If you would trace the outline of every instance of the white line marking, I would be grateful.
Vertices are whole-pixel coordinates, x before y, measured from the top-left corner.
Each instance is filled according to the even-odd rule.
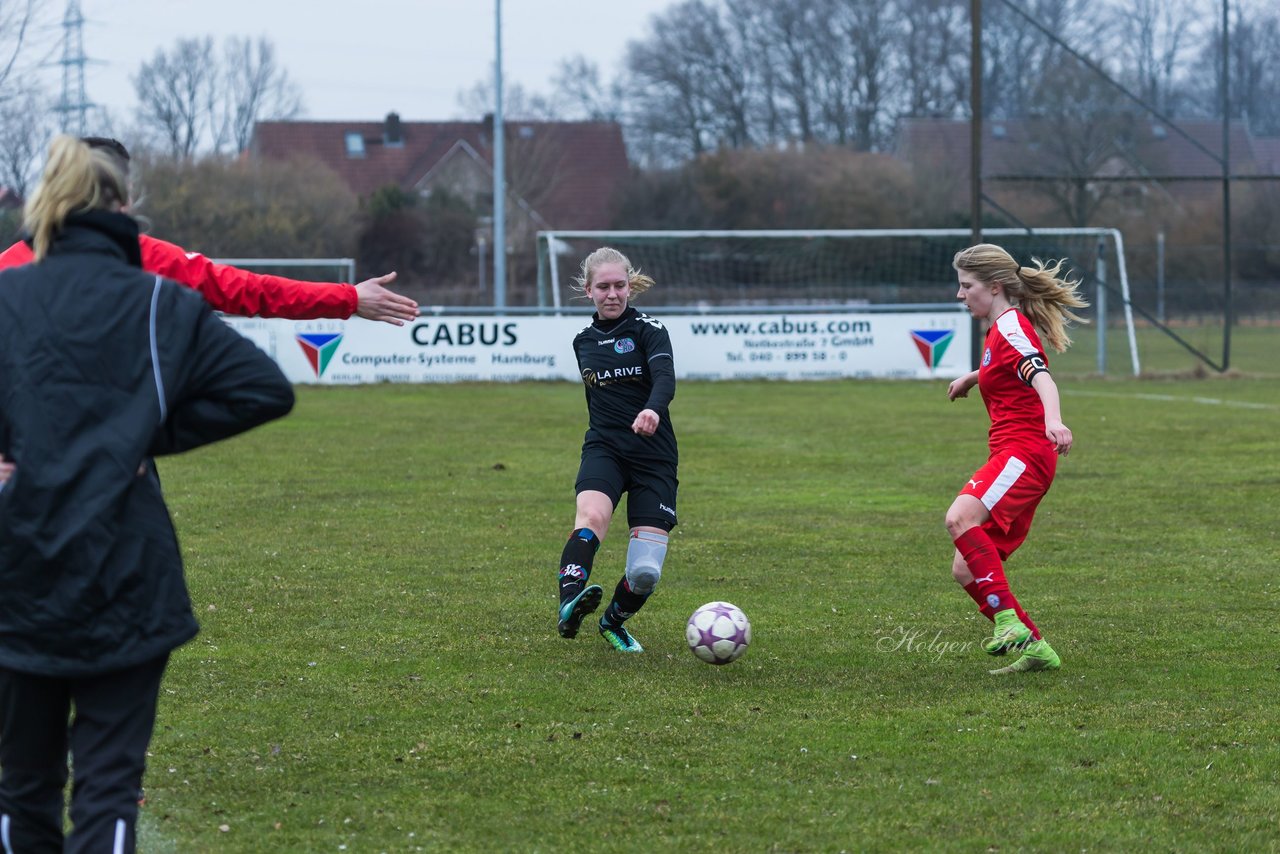
[[[1109,397],[1114,398],[1147,400],[1164,402],[1191,403],[1246,409],[1261,410],[1280,410],[1280,405],[1245,401],[1236,401],[1205,397],[1189,397],[1163,394],[1143,393],[1128,394],[1115,392],[1102,392],[1067,390],[1067,395],[1074,396]]]

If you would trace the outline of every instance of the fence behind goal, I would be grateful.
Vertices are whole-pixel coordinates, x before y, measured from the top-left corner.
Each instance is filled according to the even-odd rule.
[[[613,246],[658,283],[645,304],[710,314],[747,311],[856,309],[874,312],[955,305],[956,278],[951,263],[954,254],[972,243],[969,229],[931,229],[927,230],[697,231],[545,231],[538,233],[538,306],[554,312],[585,303],[574,287],[582,259],[602,245]],[[1064,228],[1060,229],[987,229],[984,238],[1003,245],[1020,263],[1029,264],[1032,258],[1064,259],[1084,283],[1083,289],[1092,305],[1083,315],[1098,322],[1099,358],[1103,359],[1108,301],[1116,303],[1122,312],[1134,375],[1140,371],[1122,237],[1116,229]]]

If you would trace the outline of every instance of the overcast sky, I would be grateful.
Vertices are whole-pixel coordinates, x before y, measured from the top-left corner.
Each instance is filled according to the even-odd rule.
[[[170,49],[179,38],[210,36],[220,43],[225,36],[266,37],[275,44],[281,64],[302,90],[306,118],[378,120],[394,109],[406,120],[432,120],[464,117],[457,101],[458,93],[487,78],[494,58],[494,0],[79,0],[86,21],[83,32],[88,100],[109,109],[116,123],[130,124],[136,102],[130,77],[161,48]],[[607,81],[620,68],[627,40],[647,33],[651,15],[673,4],[674,0],[502,0],[504,78],[531,93],[547,93],[560,61],[579,53],[598,63]],[[56,97],[61,88],[61,68],[53,68],[48,79]],[[61,22],[66,0],[45,0],[57,9],[56,22]]]

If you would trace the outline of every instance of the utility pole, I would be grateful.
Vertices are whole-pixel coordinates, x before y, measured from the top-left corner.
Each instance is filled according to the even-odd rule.
[[[505,184],[505,137],[503,109],[502,43],[501,28],[501,0],[495,0],[495,105],[493,127],[494,162],[493,167],[493,195],[494,241],[493,245],[494,307],[500,310],[506,307],[506,285]]]
[[[83,40],[83,30],[84,20],[78,0],[68,0],[62,26],[64,30],[62,58],[59,62],[63,68],[61,98],[55,109],[60,115],[60,128],[62,132],[85,137],[87,112],[93,105],[87,99],[85,88],[85,67],[88,61],[84,53]]]

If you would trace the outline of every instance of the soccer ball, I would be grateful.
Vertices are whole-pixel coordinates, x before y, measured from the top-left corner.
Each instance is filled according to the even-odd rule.
[[[715,601],[703,605],[693,612],[687,623],[686,636],[690,649],[697,658],[710,664],[721,665],[735,661],[745,652],[751,641],[751,628],[749,620],[743,611],[731,603],[720,601]]]

